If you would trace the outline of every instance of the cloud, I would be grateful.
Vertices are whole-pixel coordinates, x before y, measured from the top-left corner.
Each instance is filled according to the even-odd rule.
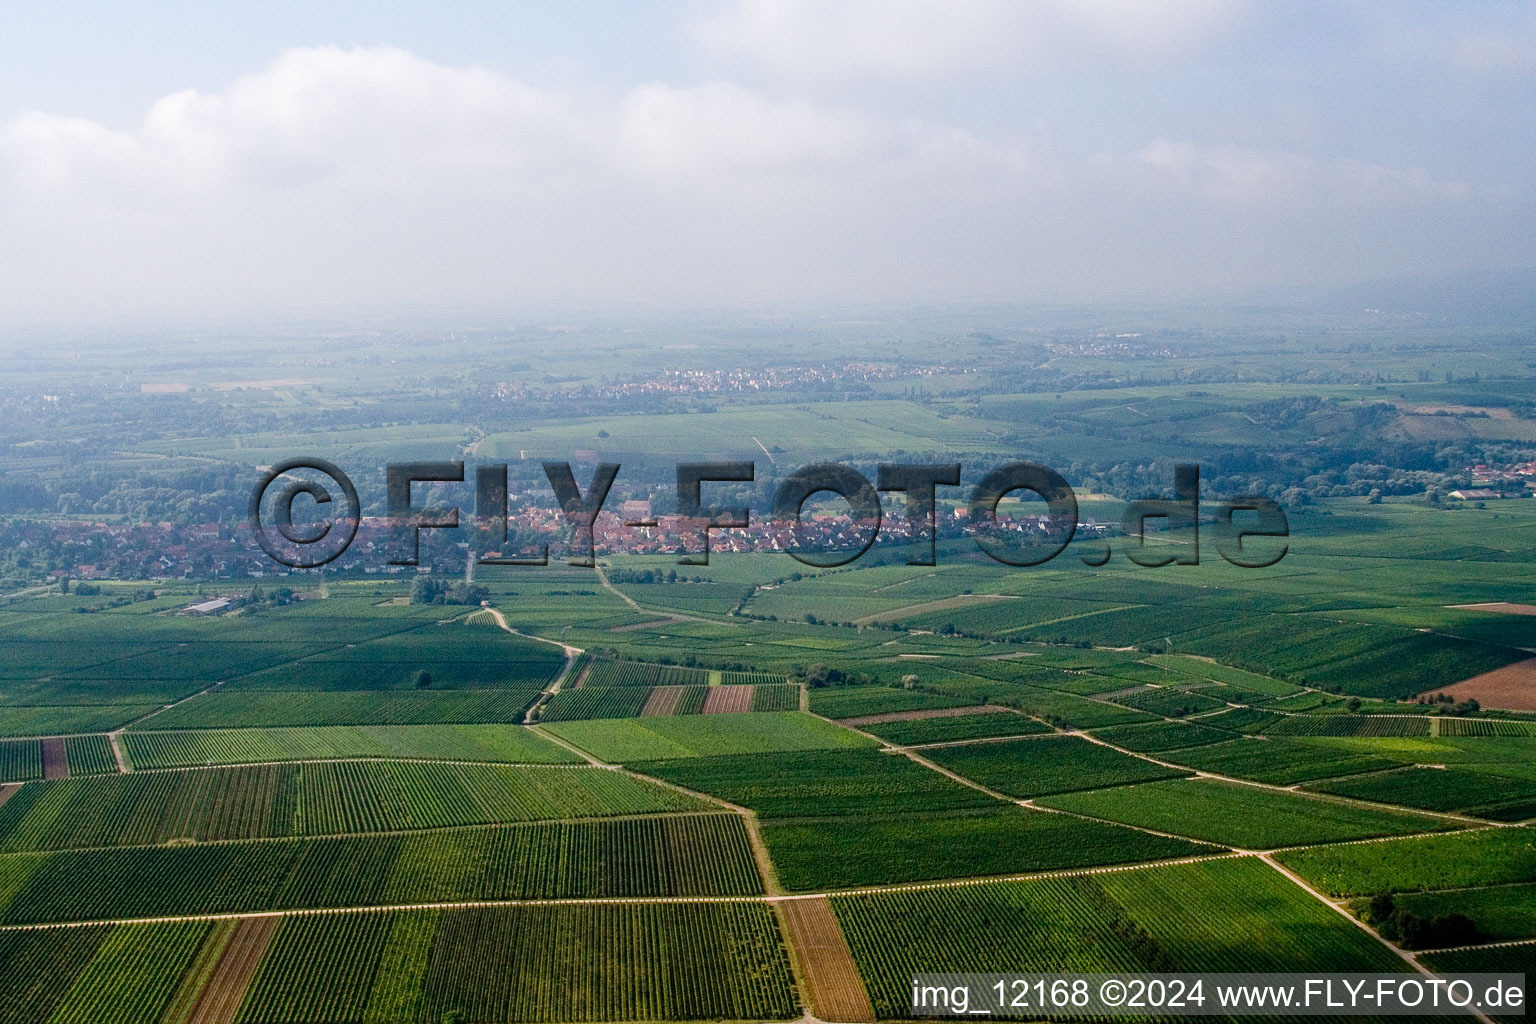
[[[738,0],[697,19],[691,27],[694,36],[707,50],[723,58],[743,57],[780,76],[817,80],[893,79],[925,81],[993,68],[1027,72],[1032,66],[1059,66],[1065,60],[1084,57],[1140,62],[1186,57],[1239,22],[1245,4],[1231,0],[1032,0],[854,0],[832,4],[803,0]]]
[[[580,84],[542,87],[490,69],[438,64],[398,48],[293,49],[220,89],[176,92],[151,103],[137,124],[126,128],[34,110],[0,126],[0,302],[11,318],[148,311],[269,310],[330,306],[394,308],[404,303],[506,309],[621,303],[724,305],[761,302],[1033,300],[1195,294],[1281,280],[1323,278],[1373,260],[1372,275],[1432,259],[1437,249],[1494,236],[1506,255],[1527,243],[1530,208],[1520,192],[1459,183],[1455,176],[1364,154],[1310,152],[1134,131],[1121,144],[1087,126],[1083,143],[1048,120],[1013,110],[983,126],[950,123],[937,116],[718,78],[693,84],[646,82],[608,91]],[[1079,16],[1127,24],[1137,16],[1108,1]]]

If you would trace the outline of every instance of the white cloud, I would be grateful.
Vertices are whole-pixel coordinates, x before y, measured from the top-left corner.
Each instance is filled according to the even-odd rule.
[[[1358,205],[1447,202],[1458,203],[1470,199],[1474,191],[1467,183],[1438,179],[1422,168],[1406,167],[1396,168],[1357,158],[1322,160],[1295,153],[1226,146],[1200,146],[1161,138],[1146,145],[1137,156],[1141,162],[1174,180],[1226,204],[1272,205],[1279,201],[1305,200],[1318,204],[1348,203]]]
[[[892,79],[930,80],[988,68],[1027,72],[1033,67],[1084,57],[1142,63],[1186,56],[1239,21],[1245,4],[1237,0],[949,0],[846,0],[832,4],[809,0],[739,0],[694,21],[693,35],[710,51],[721,57],[745,57],[781,76],[811,80]]]
[[[1513,238],[1528,220],[1513,193],[1496,194],[1390,161],[1163,139],[1138,147],[1062,145],[1021,115],[981,129],[719,80],[692,85],[645,83],[609,94],[587,87],[541,88],[491,70],[437,64],[396,48],[293,49],[219,90],[175,92],[153,103],[132,130],[35,111],[0,125],[0,304],[11,318],[93,312],[426,303],[496,307],[632,302],[721,304],[784,300],[1038,299],[1201,292],[1353,265],[1367,240],[1385,240],[1370,257],[1386,267],[1419,261],[1446,237],[1500,226]],[[1439,217],[1441,234],[1405,231],[1405,212]],[[1107,1],[1096,18],[1132,18]],[[1337,232],[1338,217],[1351,217],[1351,234]]]
[[[866,120],[850,113],[824,110],[802,102],[775,103],[761,95],[725,81],[691,88],[651,85],[636,88],[623,99],[618,112],[618,141],[622,155],[636,167],[653,174],[715,175],[720,173],[805,171],[834,166],[867,154],[878,143],[877,134]]]

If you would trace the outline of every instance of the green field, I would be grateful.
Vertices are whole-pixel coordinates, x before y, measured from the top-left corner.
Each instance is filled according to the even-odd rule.
[[[1536,884],[1526,883],[1483,888],[1459,889],[1447,892],[1411,893],[1397,896],[1396,902],[1399,907],[1427,919],[1440,915],[1459,913],[1470,917],[1476,925],[1479,936],[1485,941],[1509,941],[1536,937]]]
[[[1289,851],[1278,855],[1281,861],[1324,891],[1336,896],[1367,895],[1375,892],[1462,888],[1486,885],[1536,881],[1536,830],[1520,827],[1483,829],[1440,836],[1418,837],[1386,842]]]
[[[1430,769],[1414,767],[1314,784],[1306,788],[1316,791],[1434,811],[1457,812],[1499,821],[1515,821],[1536,817],[1536,780],[1522,780],[1456,767]]]
[[[390,758],[562,764],[579,762],[580,758],[519,725],[417,725],[413,726],[346,726],[124,733],[122,741],[132,765],[138,769],[344,758]],[[75,756],[71,749],[71,766],[74,770]]]
[[[1397,767],[1402,764],[1381,756],[1332,751],[1279,740],[1235,739],[1229,741],[1190,748],[1164,751],[1158,755],[1161,759],[1203,771],[1274,784],[1286,785],[1318,779]]]
[[[683,716],[670,718],[609,719],[555,723],[545,727],[551,733],[604,761],[618,763],[666,758],[865,747],[874,745],[870,740],[810,715],[796,712]]]
[[[439,1021],[458,1010],[470,1021],[778,1019],[794,1016],[797,1006],[787,959],[771,911],[759,904],[588,905],[503,907],[296,918],[283,921],[242,1008],[239,1020],[253,1024],[354,1021],[359,1019]],[[668,964],[687,963],[696,969],[687,983],[664,983]]]
[[[1153,835],[1110,824],[996,804],[967,812],[803,819],[771,820],[763,823],[763,835],[784,886],[792,890],[818,890],[957,877],[990,876],[1077,868],[1188,856],[1215,851],[1212,847],[1189,841]]]
[[[649,686],[602,686],[586,685],[579,689],[564,690],[556,694],[539,709],[538,720],[545,723],[590,719],[635,717],[639,715],[654,690]],[[688,687],[698,692],[697,699],[691,703],[702,707],[705,686]]]
[[[961,740],[1038,734],[1049,731],[1047,727],[1025,716],[1013,714],[990,713],[926,719],[911,719],[863,725],[859,728],[891,743],[899,745],[951,742]]]
[[[1080,738],[1049,736],[1008,741],[975,743],[924,749],[923,756],[976,782],[1015,797],[1028,797],[1177,776],[1181,772],[1117,752]]]
[[[281,840],[0,855],[0,923],[11,924],[199,914],[485,900],[726,895],[753,895],[762,887],[740,816],[716,813],[624,818],[612,821],[564,822],[422,832],[417,834]]]
[[[1159,722],[1141,725],[1119,726],[1094,731],[1094,736],[1112,745],[1137,752],[1157,752],[1217,743],[1232,739],[1233,734],[1225,730],[1211,728],[1194,723]]]
[[[10,968],[0,974],[0,1017],[8,1021],[84,1024],[108,1020],[130,1024],[157,1024],[210,927],[206,921],[141,925],[124,925],[0,933],[0,960]]]
[[[633,763],[634,770],[747,807],[766,818],[818,817],[844,815],[916,813],[996,804],[994,798],[928,769],[907,758],[873,750],[847,749],[799,752],[792,758],[771,754],[683,758]]]
[[[338,326],[262,336],[263,372],[302,382],[250,388],[212,336],[173,358],[149,359],[138,341],[27,338],[8,354],[0,482],[0,1023],[411,1024],[855,1019],[810,1007],[807,968],[839,949],[835,934],[796,939],[785,914],[831,906],[879,1020],[901,1019],[914,971],[1406,971],[1412,966],[1355,922],[1378,892],[1421,919],[1467,914],[1484,942],[1536,937],[1536,712],[1513,690],[1464,701],[1458,682],[1536,651],[1536,618],[1521,613],[1536,585],[1536,501],[1449,497],[1484,480],[1518,490],[1536,456],[1536,347],[1523,320],[1474,326],[1386,307],[1375,313],[1157,310],[906,311],[898,320],[768,314],[748,326],[706,313],[655,325],[629,313],[438,332],[376,320],[379,352]],[[819,570],[778,551],[730,552],[743,533],[720,529],[708,565],[679,563],[699,538],[671,524],[679,459],[752,458],[753,481],[708,481],[703,502],[747,505],[759,525],[780,482],[811,460],[837,460],[872,478],[883,463],[962,463],[965,487],[939,489],[934,565],[911,565],[893,530],[855,563]],[[399,458],[464,461],[465,484],[418,487],[418,500],[457,504],[468,528],[478,466],[505,460],[519,546],[560,517],[540,460],[569,458],[584,494],[596,459],[623,462],[605,510],[636,501],[663,521],[635,552],[609,534],[593,571],[552,538],[547,566],[474,565],[470,532],[423,531],[421,571],[386,563],[377,532],[382,466]],[[371,523],[350,555],[318,571],[274,572],[240,532],[257,467],[307,450],[355,470]],[[1204,525],[1199,563],[1141,568],[1122,525],[1127,499],[1166,493],[1174,464],[1200,463],[1204,510],[1244,492],[1276,496],[1291,526],[1286,559],[1262,570],[1228,565]],[[977,552],[968,493],[985,469],[1015,458],[1058,466],[1079,494],[1078,539],[1050,565],[1008,567]],[[1423,953],[1432,970],[1525,969],[1536,946]],[[232,601],[217,615],[186,612],[211,596]],[[703,715],[727,695],[747,712]]]
[[[528,767],[401,761],[343,761],[157,772],[28,783],[0,808],[0,849],[7,852],[405,830],[472,824],[616,815],[699,808],[695,800],[626,775],[582,766]]]
[[[835,719],[899,712],[954,707],[976,702],[957,697],[923,691],[897,689],[889,687],[841,687],[813,689],[810,694],[810,710],[816,714]]]
[[[1047,806],[1247,849],[1270,849],[1285,846],[1343,841],[1408,833],[1438,831],[1452,826],[1442,820],[1397,812],[1331,803],[1293,793],[1207,779],[1167,781],[1049,797],[1039,801]]]
[[[539,695],[536,688],[440,692],[216,692],[196,697],[145,720],[141,728],[158,730],[211,729],[338,725],[404,725],[466,723],[520,723],[525,709]]]
[[[935,972],[1133,972],[1166,971],[1251,972],[1294,970],[1404,972],[1410,968],[1394,954],[1286,881],[1279,873],[1252,859],[1212,861],[1105,874],[839,897],[832,902],[878,1013],[900,1018],[909,1004],[913,963]]]

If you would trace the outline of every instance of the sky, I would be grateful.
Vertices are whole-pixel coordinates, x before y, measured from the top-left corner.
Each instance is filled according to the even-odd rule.
[[[283,0],[149,4],[0,0],[0,328],[29,323],[439,309],[512,315],[611,308],[778,308],[925,303],[1220,302],[1399,277],[1434,277],[1536,266],[1536,7],[1525,3],[1206,0],[807,0],[525,5],[449,0],[423,5]]]

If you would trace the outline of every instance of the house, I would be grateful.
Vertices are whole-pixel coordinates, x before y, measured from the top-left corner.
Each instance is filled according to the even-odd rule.
[[[1459,500],[1496,500],[1502,497],[1501,493],[1497,490],[1485,488],[1474,488],[1470,489],[1460,489],[1449,492],[1449,497]]]
[[[232,604],[229,598],[216,598],[188,605],[183,609],[184,613],[202,615],[215,614],[228,608]]]

